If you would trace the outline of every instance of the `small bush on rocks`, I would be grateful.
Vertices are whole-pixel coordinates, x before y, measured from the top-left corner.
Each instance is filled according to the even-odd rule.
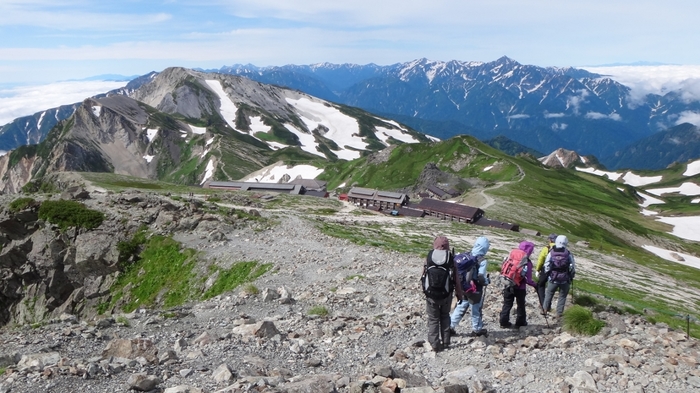
[[[309,315],[326,316],[330,313],[329,312],[327,308],[323,306],[313,306],[308,312]]]
[[[8,207],[9,211],[14,212],[18,212],[25,209],[35,202],[34,198],[28,197],[24,197],[16,199],[10,203]]]
[[[38,213],[40,218],[59,226],[62,229],[73,227],[89,229],[93,229],[99,226],[104,221],[104,215],[102,212],[90,209],[81,203],[69,200],[59,200],[53,201],[49,200],[42,203]]]
[[[591,311],[579,305],[574,305],[565,311],[563,315],[563,328],[567,331],[578,334],[582,334],[591,336],[597,334],[605,324],[604,322],[594,318]]]

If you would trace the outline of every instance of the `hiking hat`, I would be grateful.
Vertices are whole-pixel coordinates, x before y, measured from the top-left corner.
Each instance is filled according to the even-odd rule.
[[[555,247],[558,248],[563,248],[567,246],[568,244],[568,238],[564,235],[558,235],[555,241]]]
[[[557,237],[557,234],[553,233],[551,233],[548,237],[549,242],[555,242]]]
[[[433,243],[433,249],[438,250],[449,250],[449,240],[444,236],[440,236],[436,237]]]
[[[519,244],[519,249],[527,253],[528,258],[532,253],[535,247],[535,246],[532,242],[526,241],[524,241]]]

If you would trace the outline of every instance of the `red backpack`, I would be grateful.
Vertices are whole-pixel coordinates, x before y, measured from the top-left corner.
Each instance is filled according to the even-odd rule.
[[[524,279],[523,270],[526,266],[528,261],[528,254],[524,251],[519,249],[515,249],[510,252],[509,256],[505,258],[501,268],[501,276],[505,281],[505,287],[514,286],[520,286],[520,285]]]

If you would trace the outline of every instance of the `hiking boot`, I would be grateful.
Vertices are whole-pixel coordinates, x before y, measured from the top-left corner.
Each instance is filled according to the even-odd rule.
[[[473,337],[488,336],[488,332],[487,329],[483,328],[477,331],[473,331],[468,334],[469,337]]]
[[[501,323],[500,326],[500,327],[505,329],[510,328],[514,327],[513,326],[513,324],[509,322],[505,323]]]
[[[452,336],[456,336],[457,334],[456,330],[452,327],[450,327],[449,330],[450,335]]]

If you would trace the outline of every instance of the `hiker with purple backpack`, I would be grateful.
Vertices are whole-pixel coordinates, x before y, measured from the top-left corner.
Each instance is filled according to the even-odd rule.
[[[560,318],[563,314],[567,296],[574,278],[576,271],[574,258],[570,251],[567,249],[568,241],[567,237],[563,235],[558,235],[555,241],[555,244],[546,257],[544,271],[548,279],[545,299],[543,307],[547,314],[550,310],[552,301],[555,292],[559,290],[559,294],[556,311],[556,317]]]
[[[554,246],[557,235],[553,233],[548,236],[548,242],[546,246],[542,248],[539,254],[535,268],[536,279],[538,279],[536,288],[538,296],[541,309],[540,313],[544,315],[544,309],[542,308],[544,303],[547,283],[548,279],[544,272],[544,263],[549,252]]]
[[[450,330],[451,334],[456,334],[456,327],[459,323],[471,305],[471,315],[472,331],[467,335],[472,337],[487,336],[489,332],[483,326],[483,322],[482,311],[486,287],[490,282],[487,272],[487,260],[484,258],[490,247],[490,241],[484,236],[477,238],[471,252],[467,253],[457,254],[464,257],[462,263],[456,263],[457,269],[465,299],[459,302],[453,311],[451,317]],[[467,278],[468,271],[475,271],[468,277]]]

